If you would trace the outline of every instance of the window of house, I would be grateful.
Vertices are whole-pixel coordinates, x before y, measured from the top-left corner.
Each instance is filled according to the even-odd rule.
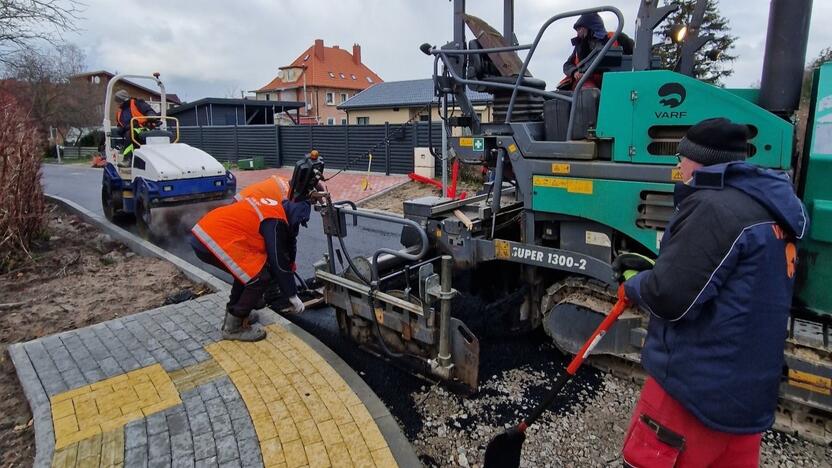
[[[265,100],[269,101],[271,100],[271,96],[270,93],[266,93],[265,96]]]
[[[339,73],[339,77],[342,79],[345,79],[345,77],[344,73]]]
[[[373,83],[373,79],[372,78],[368,76],[367,78],[366,76],[366,78],[369,83]]]
[[[341,93],[340,96],[341,100],[340,102],[342,103],[346,101],[349,97],[348,93]]]
[[[341,118],[341,125],[347,125],[347,119],[345,118]]]
[[[328,105],[333,105],[334,103],[334,93],[330,92],[327,92],[325,96],[325,103]]]
[[[430,120],[430,116],[428,115],[423,114],[419,116],[419,120],[422,122],[426,122]]]
[[[369,117],[357,117],[356,119],[356,123],[359,125],[368,125],[369,123]]]
[[[355,74],[352,74],[350,75],[352,80],[356,80],[357,78]]]
[[[335,123],[335,118],[333,118],[331,117],[327,119],[327,125],[334,125]]]
[[[329,74],[330,78],[335,78],[335,74],[332,72],[327,73]]]

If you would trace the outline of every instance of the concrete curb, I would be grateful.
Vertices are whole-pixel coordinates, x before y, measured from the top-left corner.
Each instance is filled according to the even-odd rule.
[[[8,351],[33,415],[33,423],[35,434],[35,455],[33,467],[47,467],[51,466],[55,443],[54,429],[53,427],[50,402],[30,359],[24,348],[23,343],[17,343],[8,347]]]
[[[206,284],[217,292],[229,290],[229,285],[207,272],[199,268],[155,245],[111,223],[103,216],[92,212],[72,201],[55,195],[45,194],[51,200],[80,216],[86,221],[95,226],[116,240],[120,241],[137,254],[159,258],[168,261],[178,268],[184,275],[194,282]]]
[[[401,467],[423,467],[412,446],[387,408],[358,374],[351,368],[334,352],[312,335],[275,312],[271,311],[273,315],[273,322],[278,323],[299,338],[325,359],[350,387],[366,407],[378,426],[397,462]],[[138,254],[155,257],[171,262],[191,280],[210,285],[216,292],[227,292],[230,288],[226,283],[207,272],[111,223],[104,217],[92,212],[69,200],[56,196],[46,194],[48,198],[77,214]],[[35,466],[49,466],[54,448],[54,437],[48,396],[42,386],[33,384],[39,381],[29,358],[21,343],[8,347],[21,382],[23,382],[25,395],[32,405],[36,437],[36,451]],[[378,196],[403,184],[399,184],[373,196]],[[35,377],[24,380],[27,372]],[[35,404],[35,402],[45,402],[45,404]],[[42,416],[36,412],[46,412]],[[267,319],[264,323],[272,321]]]

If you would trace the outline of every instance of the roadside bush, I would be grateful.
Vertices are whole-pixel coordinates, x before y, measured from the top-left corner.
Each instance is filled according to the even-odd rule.
[[[43,192],[41,184],[41,163],[40,156],[42,152],[39,136],[34,126],[14,100],[0,100],[0,273],[6,272],[28,257],[33,240],[43,233],[45,225],[45,212]]]

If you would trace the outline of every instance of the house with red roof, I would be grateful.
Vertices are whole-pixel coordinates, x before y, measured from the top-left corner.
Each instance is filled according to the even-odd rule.
[[[322,39],[316,39],[313,45],[300,54],[290,65],[280,67],[277,76],[269,83],[254,92],[258,100],[291,101],[306,102],[306,108],[301,110],[301,123],[308,124],[334,125],[347,124],[347,113],[337,107],[359,92],[373,85],[383,81],[378,75],[361,62],[361,45],[354,44],[351,53],[335,45],[326,48]]]

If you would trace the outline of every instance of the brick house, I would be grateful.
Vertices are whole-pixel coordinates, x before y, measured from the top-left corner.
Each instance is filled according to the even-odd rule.
[[[114,86],[113,95],[117,91],[123,89],[127,90],[131,97],[142,99],[146,101],[153,109],[159,112],[161,108],[160,106],[161,96],[157,87],[148,80],[143,81],[148,85],[134,83],[126,79],[123,79]],[[106,91],[106,87],[109,81],[116,75],[107,71],[101,70],[73,75],[69,77],[70,81],[77,82],[87,82],[93,86],[100,97],[101,104],[98,108],[98,114],[103,113],[103,101]],[[181,104],[179,97],[166,89],[166,94],[167,108],[170,109]],[[111,107],[114,113],[118,106],[114,98],[111,102]],[[147,87],[152,85],[154,88]]]
[[[306,108],[301,110],[301,123],[308,124],[334,125],[347,123],[347,113],[336,108],[359,92],[383,80],[365,65],[361,62],[361,47],[357,44],[353,44],[352,54],[336,45],[325,47],[323,39],[316,39],[313,46],[309,47],[289,65],[280,67],[277,75],[271,82],[254,92],[258,100],[291,101],[299,101],[306,102]]]

